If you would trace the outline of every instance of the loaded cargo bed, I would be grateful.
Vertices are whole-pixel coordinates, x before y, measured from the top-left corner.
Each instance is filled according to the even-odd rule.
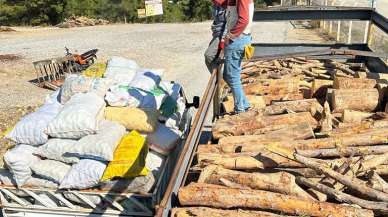
[[[347,165],[341,158],[347,159],[371,154],[385,156],[387,152],[384,146],[386,137],[385,114],[376,119],[365,119],[372,122],[361,122],[356,127],[343,122],[343,112],[353,109],[377,114],[385,109],[377,90],[382,87],[381,80],[388,71],[388,67],[385,61],[388,54],[370,50],[369,44],[255,44],[255,55],[248,63],[244,63],[242,76],[245,92],[250,91],[251,95],[262,96],[264,104],[261,108],[236,116],[223,115],[227,110],[228,90],[221,82],[222,64],[212,75],[205,91],[185,146],[172,175],[177,178],[170,181],[166,193],[157,210],[156,216],[184,216],[189,214],[193,216],[277,216],[277,214],[301,215],[309,211],[311,216],[327,215],[338,211],[338,216],[369,216],[374,215],[370,210],[344,207],[337,204],[341,202],[355,204],[352,200],[341,199],[330,196],[327,204],[319,196],[315,198],[304,192],[313,186],[308,186],[310,178],[318,180],[330,177],[316,172],[319,168],[314,164],[310,164],[309,158],[316,158],[341,168]],[[301,20],[367,20],[388,34],[388,20],[370,8],[312,7],[309,8],[283,8],[259,11],[255,12],[254,21]],[[366,94],[366,100],[377,101],[376,105],[366,108],[355,105],[348,107],[329,108],[323,103],[334,96],[326,98],[327,92],[347,86],[333,87],[334,77],[354,78],[372,80],[372,92],[377,92],[377,99]],[[289,174],[297,178],[303,193],[279,192],[279,187],[286,182],[276,182],[278,173]],[[302,91],[305,82],[313,84],[314,80],[319,84],[319,80],[331,80],[331,85],[323,95],[317,91]],[[290,94],[293,86],[287,74],[294,74],[293,62],[301,65],[299,74],[304,76],[300,81],[297,94]],[[318,210],[324,206],[327,213],[322,213],[298,207],[298,203],[305,204],[310,198]],[[311,110],[312,104],[308,99],[317,99],[320,117],[314,117]],[[264,187],[254,182],[264,177],[278,185]],[[359,145],[365,146],[365,142],[381,151],[376,152],[369,150],[368,154],[359,150]],[[387,166],[383,163],[381,167],[375,168],[374,172],[381,176],[385,175]],[[329,120],[331,129],[334,135],[329,135],[323,128],[325,120]],[[215,122],[209,126],[205,124],[206,117],[212,117]],[[338,150],[337,146],[342,142],[350,148]],[[281,67],[289,73],[279,74],[275,69]],[[358,133],[360,137],[349,136],[349,129]],[[286,95],[279,98],[269,97],[287,91]],[[278,132],[284,133],[287,137],[277,140]],[[271,69],[276,75],[264,78],[262,74],[271,74]],[[322,144],[310,141],[320,139],[326,140]],[[294,153],[302,158],[295,158],[293,150],[297,148],[300,152]],[[373,139],[362,141],[363,135]],[[284,80],[288,84],[283,87],[280,80]],[[385,215],[381,212],[374,210],[376,215]],[[210,114],[212,101],[215,110]],[[266,146],[264,153],[258,146]],[[334,90],[337,94],[346,90]],[[302,67],[311,63],[316,66]],[[297,102],[295,106],[286,102]],[[319,150],[320,144],[326,151]],[[331,120],[339,120],[334,125]],[[305,130],[304,122],[310,130]],[[336,66],[327,66],[328,62]],[[300,199],[301,193],[306,198]],[[347,195],[355,193],[346,191]],[[370,201],[380,201],[375,198]],[[307,162],[302,161],[307,157]],[[328,118],[329,112],[332,117]]]

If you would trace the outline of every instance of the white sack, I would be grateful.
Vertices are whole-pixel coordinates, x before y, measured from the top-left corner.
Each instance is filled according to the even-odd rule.
[[[56,183],[61,183],[61,182],[68,172],[70,171],[71,167],[70,165],[58,161],[50,160],[41,160],[31,166],[31,170],[37,175],[43,178],[47,179]]]
[[[62,181],[59,188],[62,189],[85,189],[93,187],[97,185],[103,174],[107,165],[99,161],[91,160],[87,159],[83,159],[78,163],[72,166],[71,170],[70,170]]]
[[[98,96],[94,93],[78,93],[71,98],[64,106],[62,110],[56,117],[48,126],[46,131],[50,136],[60,138],[78,139],[90,134],[94,134],[97,132],[98,128],[99,121],[103,119],[104,113],[105,103],[103,99]]]
[[[125,82],[129,83],[134,77],[139,67],[135,61],[121,57],[112,57],[107,63],[107,67],[105,72],[104,75],[105,78],[109,78],[113,80],[115,82]]]
[[[105,98],[110,106],[121,107],[129,107],[148,108],[159,109],[161,105],[166,97],[166,95],[162,89],[156,87],[150,91],[144,91],[140,89],[132,88],[125,84],[118,84],[111,87],[107,93]]]
[[[110,121],[102,120],[97,134],[89,135],[82,138],[76,143],[72,149],[68,151],[68,155],[75,156],[81,158],[87,158],[104,161],[109,161],[113,160],[113,154],[122,137],[123,137],[126,132],[126,128],[120,124]]]
[[[54,139],[49,139],[47,143],[37,148],[36,154],[40,156],[45,158],[59,161],[72,164],[72,163],[76,163],[80,160],[77,157],[73,156],[68,156],[67,154],[68,152],[72,152],[75,148],[76,146],[77,140],[67,139],[62,139],[52,138]]]
[[[133,79],[129,84],[130,87],[135,88],[141,89],[145,91],[150,91],[160,84],[161,80],[162,73],[161,71],[153,70],[144,70],[137,72]]]
[[[74,95],[77,93],[83,93],[92,92],[101,97],[104,98],[105,95],[107,91],[112,83],[112,79],[102,78],[94,78],[88,77],[81,75],[69,75],[65,80],[64,84],[62,85],[60,95],[61,103],[64,104]]]
[[[31,170],[31,166],[35,164],[41,160],[38,157],[33,154],[36,150],[36,147],[31,146],[27,145],[18,145],[12,149],[7,151],[4,156],[4,160],[7,166],[13,175],[13,176],[18,187],[20,187],[25,184],[26,181],[30,178],[32,173]]]
[[[181,135],[181,131],[171,129],[160,123],[158,123],[156,131],[147,135],[147,143],[150,149],[164,155],[168,155],[176,146],[179,140]]]
[[[16,125],[10,133],[6,137],[10,139],[19,144],[23,144],[36,145],[44,144],[48,139],[48,135],[44,132],[47,126],[56,116],[62,108],[62,106],[56,99],[58,96],[58,91],[47,98],[45,104],[40,108],[36,111],[23,117]]]

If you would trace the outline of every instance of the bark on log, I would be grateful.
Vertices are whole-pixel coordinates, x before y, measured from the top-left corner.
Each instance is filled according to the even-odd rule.
[[[333,84],[333,88],[336,89],[371,89],[375,87],[377,83],[376,80],[370,79],[356,78],[352,78],[336,77],[334,80]]]
[[[311,94],[311,98],[323,98],[327,95],[326,94],[328,88],[332,88],[333,84],[333,81],[331,80],[324,80],[314,79],[313,83],[312,81]]]
[[[373,116],[373,113],[348,110],[347,109],[343,111],[342,116],[342,122],[347,123],[361,123],[362,121],[363,120],[369,118]]]
[[[373,216],[373,211],[362,209],[336,204],[324,202],[308,201],[302,200],[296,197],[266,191],[256,190],[246,190],[226,188],[222,186],[206,184],[190,184],[190,185],[179,190],[178,197],[181,204],[187,206],[208,206],[218,208],[223,208],[227,209],[232,208],[245,208],[273,210],[294,215],[305,215],[321,217],[325,217],[329,216],[336,217],[341,217],[345,216],[350,217],[366,217]]]
[[[262,109],[266,107],[266,103],[264,97],[262,96],[251,95],[247,95],[247,98],[252,108],[257,110]],[[224,102],[222,102],[222,104],[226,113],[230,113],[234,111],[234,101],[233,96],[228,96]]]
[[[258,135],[231,136],[221,138],[218,143],[219,145],[238,144],[257,144],[258,141],[275,141],[288,140],[286,141],[292,140],[309,139],[314,138],[314,133],[312,129],[308,123],[302,123],[295,125],[287,125],[279,129],[272,131],[266,132],[262,134]]]
[[[296,113],[280,115],[272,116],[253,115],[244,113],[232,116],[228,116],[218,120],[215,124],[212,130],[214,139],[218,139],[226,136],[230,136],[247,135],[252,134],[255,130],[269,126],[284,125],[291,125],[298,124],[304,122],[309,123],[312,128],[317,128],[317,121],[313,118],[309,112],[302,112],[300,113]]]
[[[318,112],[322,112],[323,110],[322,106],[319,103],[316,99],[305,99],[303,100],[290,101],[278,102],[273,102],[272,105],[265,107],[264,112],[265,115],[276,115],[283,114],[289,110],[296,112],[311,112],[313,106],[314,108],[315,106],[314,110]]]
[[[384,119],[380,120],[366,120],[360,121],[362,122],[358,124],[356,123],[350,123],[352,124],[346,123],[341,123],[339,124],[337,129],[333,130],[333,133],[337,134],[340,133],[340,134],[345,133],[353,134],[360,131],[369,129],[382,128],[387,128],[388,126],[388,121],[387,119]]]
[[[356,191],[361,194],[380,201],[388,202],[388,194],[381,192],[369,187],[363,182],[357,178],[353,178],[348,176],[343,175],[325,166],[313,159],[307,158],[301,155],[294,153],[294,156],[295,160],[305,165],[310,168],[318,171],[322,173],[331,178],[336,180],[345,186]]]
[[[358,205],[363,208],[371,210],[383,212],[387,212],[388,210],[388,203],[384,202],[380,202],[364,200],[342,192],[329,187],[323,184],[316,182],[314,182],[310,180],[303,177],[297,177],[297,181],[302,184],[306,186],[311,188],[335,198],[336,200],[340,202],[344,202],[350,204],[354,204]]]
[[[338,157],[360,156],[385,154],[384,153],[388,152],[388,146],[386,145],[382,145],[378,146],[368,146],[350,147],[327,149],[302,150],[297,150],[297,153],[306,157],[317,158]]]
[[[283,94],[298,93],[299,91],[299,79],[286,79],[272,80],[270,79],[264,82],[259,82],[251,84],[249,84],[243,87],[246,95],[264,95]]]
[[[270,105],[272,102],[277,101],[285,101],[300,100],[304,99],[304,94],[299,92],[297,93],[278,93],[266,95],[264,95],[264,98],[267,105]]]
[[[218,209],[203,207],[186,207],[182,208],[174,208],[172,211],[172,217],[288,217],[284,215],[279,215],[267,212],[257,211],[239,210],[241,209],[235,210],[228,210]]]
[[[342,112],[347,109],[354,110],[369,112],[373,112],[378,108],[379,104],[379,94],[377,89],[334,89],[332,96],[332,106],[333,112]]]
[[[214,165],[210,165],[204,169],[197,183],[204,183],[222,185],[221,179],[225,179],[243,186],[247,186],[251,189],[259,190],[263,190],[285,194],[295,196],[305,200],[315,200],[300,187],[296,184],[295,180],[295,176],[285,172],[271,173],[249,173],[236,171],[225,169],[219,166]]]
[[[235,153],[237,149],[240,152],[255,152],[261,150],[269,145],[275,145],[282,148],[287,148],[292,150],[296,149],[301,150],[328,149],[337,148],[338,146],[342,147],[357,146],[368,146],[382,144],[387,143],[388,139],[388,128],[378,128],[374,129],[369,129],[362,131],[357,134],[351,134],[347,133],[339,134],[333,134],[331,137],[318,139],[301,140],[287,141],[259,141],[255,144],[254,142],[246,144],[240,143],[236,144],[232,144],[220,145],[222,152],[227,153]]]

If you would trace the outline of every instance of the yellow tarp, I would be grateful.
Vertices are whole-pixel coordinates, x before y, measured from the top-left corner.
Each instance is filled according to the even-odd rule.
[[[101,181],[109,180],[116,177],[123,178],[131,178],[139,176],[144,176],[148,175],[149,171],[145,166],[145,162],[148,152],[148,148],[145,142],[145,138],[136,131],[132,131],[132,132],[124,136],[121,140],[114,153],[113,161],[110,162],[105,170]]]
[[[106,68],[106,63],[95,63],[86,69],[83,73],[84,76],[89,77],[98,78],[102,78],[105,72]]]

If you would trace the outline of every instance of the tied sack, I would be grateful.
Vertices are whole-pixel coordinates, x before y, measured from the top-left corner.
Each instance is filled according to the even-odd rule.
[[[137,108],[117,107],[107,107],[105,111],[105,119],[119,123],[126,127],[126,129],[139,131],[141,132],[150,133],[155,131],[159,115],[159,111],[155,109],[141,109]]]
[[[51,139],[45,144],[37,148],[36,154],[40,156],[45,158],[59,161],[72,164],[72,163],[76,163],[80,160],[76,157],[74,156],[69,156],[67,153],[72,151],[76,146],[77,140],[65,139],[58,139],[55,138]]]
[[[36,111],[23,117],[10,132],[6,137],[19,144],[25,144],[37,146],[46,143],[48,139],[48,135],[44,132],[50,122],[55,118],[62,108],[62,106],[56,99],[58,96],[58,92],[54,92],[46,101],[44,105]]]
[[[61,183],[66,174],[70,171],[71,167],[70,165],[58,161],[50,160],[41,160],[31,166],[31,170],[37,175],[48,180],[52,181],[56,183]]]
[[[78,139],[88,135],[97,133],[99,121],[103,119],[104,114],[105,104],[104,100],[98,96],[94,93],[78,93],[71,98],[64,106],[62,110],[56,117],[48,126],[46,131],[50,136],[58,138]]]
[[[126,135],[121,139],[120,143],[116,149],[114,153],[114,158],[108,165],[100,181],[105,181],[114,178],[131,178],[139,176],[146,176],[149,172],[145,165],[145,160],[148,153],[148,148],[145,143],[145,138],[136,131],[132,131],[132,132]]]
[[[159,109],[167,96],[164,90],[156,86],[155,88],[149,91],[145,91],[137,88],[133,88],[126,84],[118,84],[111,87],[107,93],[105,98],[110,106],[121,107],[131,107],[148,108]]]
[[[68,155],[74,156],[82,158],[87,158],[104,161],[109,161],[113,160],[113,154],[122,137],[123,137],[126,132],[125,127],[117,123],[105,120],[102,120],[97,134],[89,135],[82,138],[74,145],[72,149],[68,151]]]
[[[10,150],[6,152],[4,156],[4,160],[7,166],[13,175],[13,176],[18,187],[20,187],[25,184],[28,179],[31,178],[31,166],[35,164],[41,160],[38,157],[33,154],[36,150],[36,147],[31,146],[27,145],[17,145],[17,146]]]
[[[167,127],[164,125],[158,122],[156,131],[152,133],[147,135],[147,143],[150,149],[164,155],[168,155],[171,151],[173,151],[177,144],[180,139],[181,133],[179,130],[175,130]]]
[[[139,68],[138,64],[135,61],[121,57],[112,57],[112,58],[108,60],[107,65],[106,72],[105,70],[104,77],[107,78],[112,79],[115,83],[126,82],[128,83],[131,82]]]
[[[85,189],[94,187],[98,185],[106,167],[107,166],[103,162],[92,160],[87,159],[83,159],[78,163],[72,166],[71,170],[66,174],[59,187],[61,189]]]
[[[133,79],[129,84],[130,87],[140,89],[146,91],[150,91],[160,84],[162,72],[161,71],[153,70],[144,70],[136,73]]]
[[[81,75],[69,75],[65,80],[65,81],[61,88],[61,92],[60,97],[61,99],[61,103],[64,104],[74,95],[78,93],[83,93],[92,92],[99,96],[99,97],[104,98],[107,91],[112,82],[110,79],[102,78],[92,78]]]

